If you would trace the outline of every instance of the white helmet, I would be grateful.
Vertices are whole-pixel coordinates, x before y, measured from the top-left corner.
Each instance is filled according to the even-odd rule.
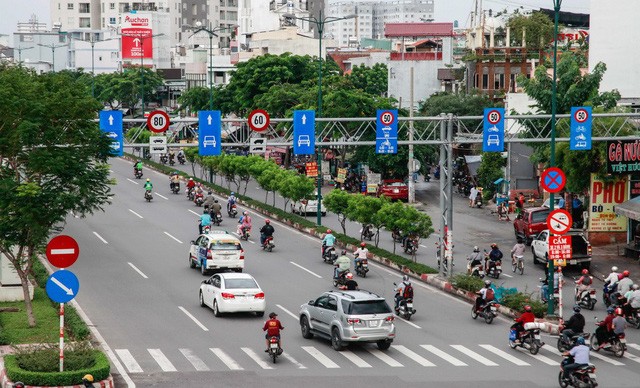
[[[618,271],[618,267],[616,266],[612,266],[611,269],[612,272],[616,272]]]

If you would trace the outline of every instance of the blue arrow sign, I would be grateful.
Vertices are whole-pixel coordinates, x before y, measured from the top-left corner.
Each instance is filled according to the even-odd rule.
[[[504,152],[504,108],[484,108],[483,133],[483,152]]]
[[[112,156],[123,156],[123,116],[121,111],[117,110],[101,110],[99,124],[101,130],[106,133],[111,140]]]
[[[213,156],[221,154],[221,111],[198,111],[199,125],[199,155],[204,156]]]
[[[572,107],[571,110],[570,144],[570,150],[591,150],[592,146],[592,107]]]
[[[294,135],[293,136],[293,149],[294,155],[311,155],[315,153],[315,110],[295,110],[293,114]]]
[[[397,122],[398,115],[397,110],[377,110],[376,135],[376,154],[397,154],[398,145],[397,143],[398,133],[397,129],[398,127]]]
[[[77,294],[79,290],[79,280],[72,272],[63,269],[55,272],[51,275],[49,277],[46,284],[46,291],[51,300],[57,303],[65,303],[71,301]]]

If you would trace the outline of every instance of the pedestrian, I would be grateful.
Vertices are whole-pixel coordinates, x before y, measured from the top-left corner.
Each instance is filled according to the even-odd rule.
[[[476,186],[473,186],[470,191],[469,200],[470,200],[469,205],[469,207],[473,207],[478,193],[478,188],[477,190]]]
[[[564,193],[561,193],[559,196],[559,200],[557,205],[558,209],[563,209],[565,208],[565,204]]]

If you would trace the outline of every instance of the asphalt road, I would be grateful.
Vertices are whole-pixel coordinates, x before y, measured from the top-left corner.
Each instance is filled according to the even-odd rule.
[[[416,283],[415,309],[419,310],[410,322],[397,319],[397,339],[388,351],[379,352],[374,345],[352,346],[342,352],[335,351],[322,339],[304,340],[300,334],[297,316],[300,305],[330,289],[332,268],[319,258],[320,241],[276,223],[275,250],[271,254],[258,248],[256,235],[243,244],[246,251],[246,272],[253,275],[265,291],[268,311],[276,311],[286,329],[283,334],[284,355],[276,365],[270,363],[264,352],[263,318],[242,314],[214,317],[211,310],[198,306],[198,286],[204,278],[198,271],[188,268],[188,242],[196,237],[198,209],[183,196],[170,194],[167,176],[145,170],[145,178],[150,176],[155,185],[154,201],[144,202],[142,182],[132,178],[132,164],[122,159],[113,159],[112,175],[116,180],[113,202],[104,213],[98,213],[85,219],[70,217],[64,232],[79,240],[81,258],[69,269],[78,275],[81,284],[77,302],[105,342],[104,347],[112,356],[113,372],[119,384],[141,387],[202,386],[244,387],[250,385],[265,387],[300,386],[325,387],[329,384],[348,384],[355,387],[380,387],[392,385],[415,387],[430,383],[441,387],[492,386],[548,387],[556,385],[560,359],[555,348],[555,338],[545,337],[547,344],[537,356],[507,347],[509,321],[500,318],[491,325],[472,320],[468,303]],[[640,360],[640,334],[629,328],[630,355],[618,360],[606,355],[601,359],[593,358],[602,387],[636,387],[638,379],[637,364]],[[399,280],[399,274],[374,264],[367,279],[357,279],[361,287],[383,296],[392,304],[392,283]],[[479,233],[495,233],[493,226],[477,221],[477,214],[462,214],[459,218]],[[225,217],[221,228],[234,231],[237,223]],[[261,224],[259,215],[253,213],[255,226]]]

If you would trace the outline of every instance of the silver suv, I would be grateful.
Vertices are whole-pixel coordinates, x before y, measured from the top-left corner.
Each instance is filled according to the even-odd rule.
[[[314,334],[331,340],[332,347],[336,350],[342,350],[350,342],[375,342],[380,350],[388,350],[395,336],[394,314],[384,298],[368,291],[331,291],[323,293],[320,297],[301,306],[300,314],[300,321],[302,336],[307,339],[312,339]]]

